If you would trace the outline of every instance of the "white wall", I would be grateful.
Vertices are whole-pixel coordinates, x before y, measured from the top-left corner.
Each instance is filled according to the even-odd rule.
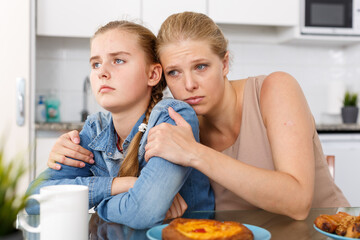
[[[339,81],[342,85],[360,91],[360,45],[345,48],[341,47],[331,47],[279,44],[265,44],[230,42],[229,46],[232,56],[232,64],[229,79],[236,79],[263,74],[268,74],[274,71],[286,71],[293,75],[300,83],[317,123],[329,122],[334,123],[341,123],[340,114],[328,114],[332,106],[328,106],[329,84]],[[89,40],[80,38],[61,38],[37,37],[37,79],[36,94],[47,94],[50,89],[56,89],[61,102],[61,115],[62,121],[79,121],[82,108],[82,96],[83,80],[90,70],[88,62],[89,56]],[[89,106],[91,112],[97,111],[101,109],[96,103],[94,98],[90,95]]]
[[[60,101],[60,115],[62,122],[79,122],[81,119],[81,112],[83,108],[83,85],[85,77],[89,75],[90,71],[89,58],[90,55],[89,50],[90,46],[88,38],[71,38],[49,37],[37,37],[36,70],[36,100],[40,94],[46,96],[53,90]],[[88,92],[88,106],[90,113],[102,110],[100,106],[96,102],[89,87]]]
[[[233,79],[262,74],[268,74],[274,71],[286,71],[295,77],[301,85],[317,123],[328,122],[340,123],[341,119],[339,114],[328,114],[333,108],[328,103],[330,103],[328,94],[330,85],[335,82],[340,82],[342,86],[352,88],[359,92],[360,68],[356,63],[360,61],[360,47],[351,49],[340,47],[326,47],[297,45],[271,44],[230,43],[230,49],[233,59],[231,72],[228,78]],[[341,104],[341,99],[338,100],[339,104]]]

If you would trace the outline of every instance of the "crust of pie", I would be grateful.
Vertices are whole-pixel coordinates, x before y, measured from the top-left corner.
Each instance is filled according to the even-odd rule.
[[[192,239],[201,240],[253,240],[253,234],[247,227],[240,223],[231,221],[227,221],[221,222],[216,220],[202,219],[193,219],[177,218],[164,228],[162,232],[162,239],[165,240],[194,240]]]

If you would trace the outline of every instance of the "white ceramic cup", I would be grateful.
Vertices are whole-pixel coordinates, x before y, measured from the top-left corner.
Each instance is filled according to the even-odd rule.
[[[36,199],[40,204],[40,223],[38,227],[33,227],[28,224],[24,218],[20,217],[19,222],[20,224],[26,231],[31,232],[40,233],[40,240],[88,240],[88,223],[89,219],[88,210],[88,187],[80,185],[55,185],[53,186],[47,186],[40,189],[40,194],[31,195],[28,199]]]

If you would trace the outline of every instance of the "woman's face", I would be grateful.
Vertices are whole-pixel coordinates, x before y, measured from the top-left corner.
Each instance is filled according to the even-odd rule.
[[[213,53],[208,42],[207,41],[185,40],[166,45],[161,48],[160,59],[163,67],[166,80],[168,86],[173,95],[177,99],[182,100],[190,104],[194,109],[198,115],[205,115],[216,108],[223,96],[225,79],[228,72],[228,57],[222,59],[217,55]]]
[[[91,55],[90,59],[91,69],[90,79],[93,93],[98,103],[108,111],[113,112],[122,111],[132,107],[147,106],[149,98],[143,97],[151,93],[151,89],[148,85],[148,81],[149,77],[147,72],[149,68],[146,63],[146,57],[144,52],[138,43],[136,35],[116,29],[112,29],[98,35],[91,41]]]

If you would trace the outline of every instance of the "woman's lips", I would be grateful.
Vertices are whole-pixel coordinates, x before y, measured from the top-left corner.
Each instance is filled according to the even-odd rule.
[[[185,99],[185,102],[191,105],[195,105],[200,103],[203,99],[205,97],[195,96],[197,97],[193,97]]]
[[[99,93],[106,93],[114,90],[115,89],[108,86],[101,86],[99,90]]]

